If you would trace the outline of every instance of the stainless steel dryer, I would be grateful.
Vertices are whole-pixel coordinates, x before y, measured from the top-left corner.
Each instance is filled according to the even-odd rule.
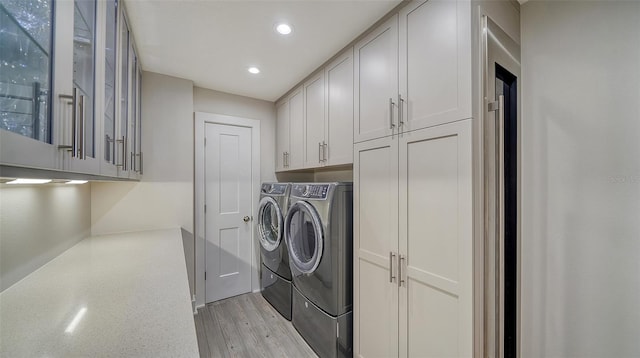
[[[261,289],[263,297],[286,319],[291,320],[292,285],[291,281],[292,277],[289,265],[288,251],[284,238],[284,226],[283,217],[287,210],[290,187],[290,183],[263,183],[261,187],[261,194],[258,212],[258,233],[261,249]]]
[[[292,324],[321,358],[330,357],[352,357],[352,228],[353,208],[352,183],[293,183],[291,189],[289,207],[285,220],[285,236],[288,247],[290,266],[293,277],[294,288],[293,293]]]

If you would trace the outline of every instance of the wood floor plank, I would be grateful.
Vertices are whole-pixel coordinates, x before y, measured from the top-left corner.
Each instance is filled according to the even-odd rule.
[[[203,318],[203,314],[207,310],[202,308],[198,310],[198,314],[194,315],[194,322],[195,320],[197,338],[199,351],[201,358],[208,358],[211,356],[207,340],[207,336],[205,332]]]
[[[268,325],[271,325],[277,329],[279,339],[286,351],[288,357],[308,357],[312,358],[317,356],[295,329],[291,323],[285,319],[263,298],[261,294],[257,294],[249,297],[262,315]]]
[[[290,322],[285,319],[264,299],[260,293],[250,293],[207,304],[199,313],[201,322],[196,324],[199,340],[202,335],[206,338],[208,353],[201,351],[201,357],[250,357],[317,358],[317,356],[295,329]]]
[[[209,348],[209,357],[221,357],[226,358],[231,357],[218,320],[212,315],[208,307],[206,305],[202,310],[203,325]]]
[[[221,329],[231,357],[254,357],[247,348],[256,343],[249,342],[250,338],[242,335],[237,322],[233,311],[234,309],[233,305],[227,300],[221,300],[209,306],[211,313],[213,313],[220,324]]]
[[[245,314],[248,320],[252,323],[251,328],[257,338],[259,345],[265,347],[267,356],[274,357],[285,357],[289,356],[284,343],[284,337],[280,336],[278,329],[267,324],[253,302],[251,298],[254,294],[249,294],[239,299],[239,302],[241,309]]]

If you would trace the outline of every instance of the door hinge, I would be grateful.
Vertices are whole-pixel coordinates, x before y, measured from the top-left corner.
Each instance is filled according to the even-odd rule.
[[[204,139],[204,145],[206,148],[207,141],[206,136]]]
[[[204,206],[204,211],[206,214],[207,208],[206,203]]]
[[[204,275],[204,280],[206,280],[207,274],[205,270]]]

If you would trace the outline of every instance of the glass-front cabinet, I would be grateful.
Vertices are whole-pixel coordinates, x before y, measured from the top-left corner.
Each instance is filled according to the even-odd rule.
[[[140,152],[140,118],[141,68],[130,29],[121,0],[0,0],[0,164],[7,166],[59,170],[103,176],[139,179],[142,165],[142,156]]]
[[[52,0],[0,0],[0,164],[20,165],[38,168],[55,169],[59,165],[57,143],[53,132],[55,128],[54,103],[59,100],[52,96],[53,82],[54,48],[56,44],[54,40],[54,4]]]
[[[117,77],[117,64],[118,60],[117,53],[118,19],[118,14],[119,8],[117,0],[104,0],[105,12],[105,22],[104,26],[105,30],[104,77],[104,111],[102,145],[103,151],[101,167],[101,174],[112,176],[117,176],[116,157],[116,113],[117,93],[116,89]]]

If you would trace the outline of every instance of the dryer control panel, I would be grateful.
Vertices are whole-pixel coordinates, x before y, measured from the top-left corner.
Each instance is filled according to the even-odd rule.
[[[284,195],[286,191],[287,185],[288,184],[274,183],[263,183],[261,189],[261,193],[265,194],[276,195]]]
[[[326,199],[330,184],[320,184],[316,185],[312,184],[294,184],[291,191],[291,195],[297,197],[301,198],[316,199]]]

